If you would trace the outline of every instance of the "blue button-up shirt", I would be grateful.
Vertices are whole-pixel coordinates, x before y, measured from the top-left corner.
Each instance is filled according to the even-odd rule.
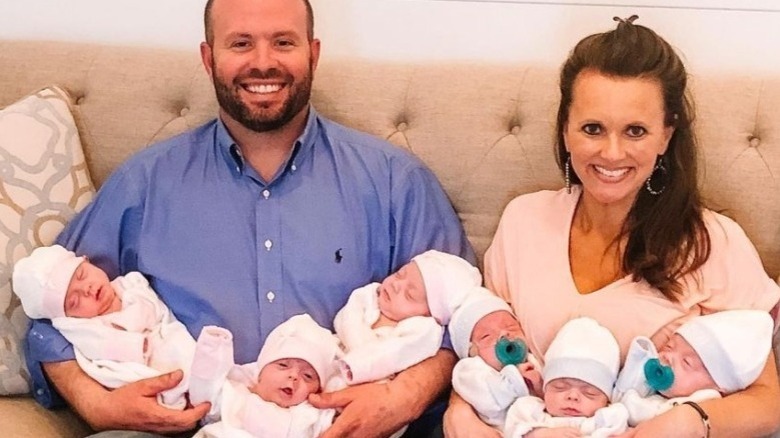
[[[295,144],[293,152],[271,181],[266,182],[241,157],[240,151],[223,124],[217,120],[143,150],[123,164],[105,183],[94,201],[67,226],[57,241],[79,254],[86,254],[111,277],[140,270],[163,300],[196,338],[204,325],[219,325],[233,332],[236,363],[254,362],[269,331],[292,315],[307,312],[320,324],[331,329],[333,318],[355,288],[386,277],[417,254],[432,248],[457,254],[474,263],[474,255],[452,207],[432,172],[411,154],[384,141],[347,128],[319,116],[312,107],[304,131]],[[62,402],[45,380],[39,363],[74,359],[72,347],[46,320],[34,322],[28,333],[27,356],[36,399],[46,407]]]

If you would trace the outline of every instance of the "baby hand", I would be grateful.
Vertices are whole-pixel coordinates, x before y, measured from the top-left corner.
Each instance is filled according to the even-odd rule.
[[[534,365],[527,361],[517,365],[521,375],[524,379],[529,391],[530,395],[542,397],[543,393],[542,391],[543,383],[542,376],[540,372]]]

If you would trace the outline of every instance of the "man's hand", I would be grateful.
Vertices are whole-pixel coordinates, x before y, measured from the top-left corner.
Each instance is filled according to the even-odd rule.
[[[390,385],[382,383],[367,383],[346,388],[342,390],[330,393],[313,394],[309,396],[309,400],[312,405],[321,409],[334,408],[341,412],[332,425],[320,438],[347,437],[375,437],[388,436],[413,420],[408,415],[408,399],[398,394],[394,394]]]
[[[311,404],[318,408],[334,408],[342,412],[329,429],[320,438],[347,437],[374,437],[390,435],[420,416],[431,403],[449,386],[456,357],[452,351],[441,349],[433,356],[397,374],[395,378],[385,383],[370,383],[349,387],[340,391],[322,394],[313,394],[308,397]]]
[[[95,430],[117,429],[166,433],[187,431],[197,426],[197,422],[210,410],[210,403],[205,403],[181,411],[169,409],[159,405],[157,401],[158,393],[174,387],[181,381],[183,374],[180,370],[153,378],[138,381],[114,390],[107,390],[83,372],[75,361],[44,364],[44,371],[57,389],[69,403],[87,422]]]
[[[453,390],[451,394],[449,405],[444,415],[443,424],[443,428],[444,436],[448,438],[501,438],[502,434],[497,430],[484,423],[477,415],[471,406],[464,400]]]

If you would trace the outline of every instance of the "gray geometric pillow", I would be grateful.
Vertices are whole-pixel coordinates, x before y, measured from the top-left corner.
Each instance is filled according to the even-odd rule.
[[[29,376],[23,355],[22,342],[29,322],[16,295],[12,293],[11,279],[14,263],[26,256],[37,246],[50,245],[70,218],[93,199],[94,188],[89,176],[77,129],[69,105],[70,99],[67,92],[57,87],[48,87],[26,97],[0,111],[0,395],[24,394],[30,391]]]

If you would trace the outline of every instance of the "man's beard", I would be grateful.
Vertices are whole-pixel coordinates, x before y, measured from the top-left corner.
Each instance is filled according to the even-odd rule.
[[[276,68],[272,68],[265,71],[253,68],[244,76],[236,76],[232,89],[219,75],[212,57],[213,81],[218,102],[221,108],[235,120],[248,129],[257,132],[265,132],[279,129],[285,125],[304,108],[308,105],[311,93],[312,79],[312,66],[310,61],[308,73],[297,82],[293,76]],[[245,78],[266,79],[282,79],[290,87],[289,95],[277,112],[266,108],[253,110],[244,103],[238,94],[237,88],[241,87],[239,83]]]

